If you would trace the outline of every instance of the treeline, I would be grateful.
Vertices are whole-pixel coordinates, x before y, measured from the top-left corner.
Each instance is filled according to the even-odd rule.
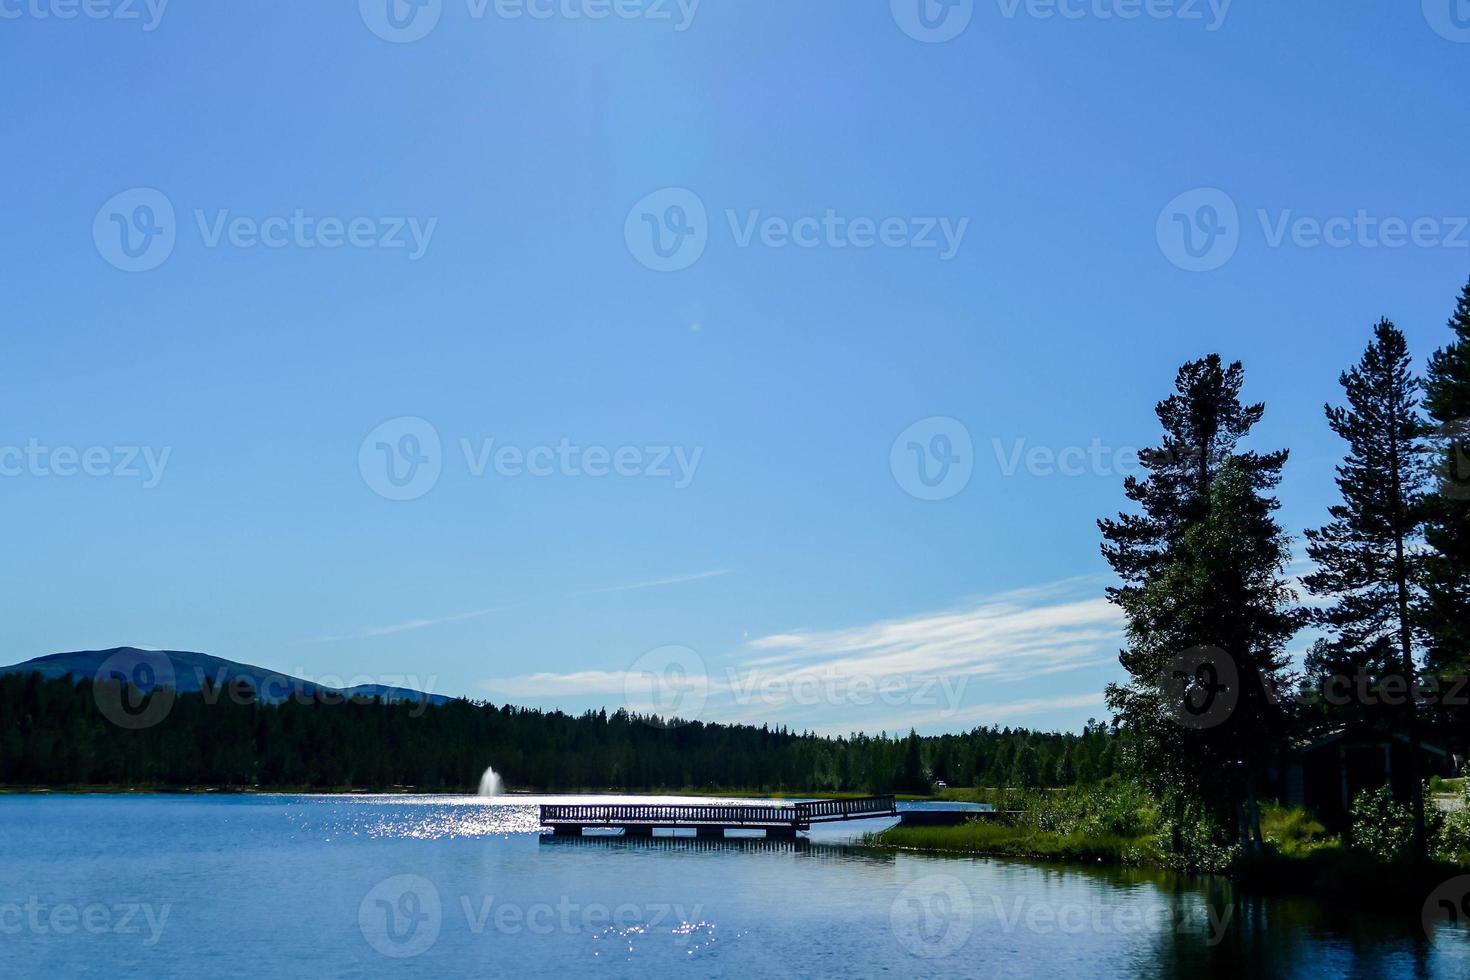
[[[299,699],[262,704],[236,690],[228,697],[119,690],[115,681],[48,679],[33,674],[0,676],[0,786],[188,787],[193,786],[387,790],[412,787],[425,792],[474,791],[486,766],[493,766],[511,788],[554,792],[593,789],[636,791],[688,789],[788,792],[928,792],[937,779],[955,786],[1055,787],[1099,780],[1114,773],[1120,750],[1104,726],[1091,722],[1082,734],[1035,733],[1019,729],[979,728],[965,734],[927,737],[879,734],[831,738],[779,728],[693,723],[672,725],[619,712],[595,711],[580,716],[459,700],[440,705]],[[139,727],[119,726],[99,705],[117,705],[127,698],[131,717],[149,720]],[[149,710],[156,698],[169,698],[166,711]]]
[[[1389,320],[1377,322],[1362,358],[1342,374],[1343,403],[1326,407],[1326,423],[1346,444],[1336,481],[1340,496],[1322,527],[1306,532],[1306,551],[1315,569],[1300,582],[1317,602],[1304,605],[1288,574],[1293,544],[1276,519],[1287,449],[1247,449],[1246,442],[1266,406],[1242,400],[1244,369],[1212,355],[1179,368],[1173,393],[1156,406],[1164,438],[1139,456],[1147,475],[1124,484],[1133,509],[1101,523],[1104,554],[1123,582],[1109,594],[1126,615],[1127,648],[1120,658],[1131,680],[1108,687],[1108,702],[1127,737],[1130,770],[1171,807],[1174,827],[1202,826],[1255,854],[1262,849],[1260,799],[1279,760],[1312,735],[1345,728],[1386,738],[1431,739],[1463,755],[1470,732],[1466,685],[1470,634],[1470,291],[1467,284],[1451,317],[1449,342],[1431,356],[1425,376],[1416,375],[1405,335]],[[1410,751],[1415,854],[1425,855],[1425,819],[1419,753]],[[1321,631],[1301,672],[1294,671],[1286,646],[1308,626]]]

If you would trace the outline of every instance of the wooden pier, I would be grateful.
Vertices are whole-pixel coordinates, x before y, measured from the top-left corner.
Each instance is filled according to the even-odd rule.
[[[540,806],[540,823],[557,836],[581,836],[585,829],[620,828],[625,836],[651,837],[656,829],[675,831],[692,829],[697,837],[724,837],[726,830],[762,830],[767,838],[795,838],[799,832],[809,831],[811,824],[898,815],[894,797],[890,795],[855,799],[823,800],[786,804],[545,804]]]

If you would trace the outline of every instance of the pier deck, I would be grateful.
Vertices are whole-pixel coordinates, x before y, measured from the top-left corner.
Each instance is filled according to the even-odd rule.
[[[809,830],[812,824],[882,816],[898,815],[894,798],[890,795],[852,799],[821,800],[787,804],[543,804],[540,809],[540,823],[554,834],[580,836],[585,829],[621,828],[627,836],[652,836],[654,829],[683,830],[693,829],[697,836],[723,836],[727,830],[763,830],[767,837],[795,837],[798,832]]]

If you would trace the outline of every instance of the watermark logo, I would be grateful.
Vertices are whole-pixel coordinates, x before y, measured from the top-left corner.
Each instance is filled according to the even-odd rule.
[[[890,469],[899,486],[910,495],[923,501],[938,501],[951,498],[963,491],[970,481],[974,467],[974,451],[972,438],[967,428],[956,419],[947,417],[931,417],[917,422],[906,429],[895,439],[890,451]]]
[[[1171,720],[1185,728],[1201,730],[1215,727],[1229,719],[1238,703],[1240,691],[1238,670],[1233,658],[1224,650],[1210,646],[1199,646],[1186,651],[1173,658],[1157,680],[1157,684],[1164,697],[1164,708]]]
[[[1222,190],[1215,188],[1199,188],[1181,194],[1172,200],[1159,214],[1156,225],[1157,242],[1164,256],[1177,267],[1189,272],[1209,272],[1221,268],[1234,257],[1241,241],[1241,227],[1238,209],[1233,199]]]
[[[889,0],[893,18],[902,31],[914,40],[932,44],[948,42],[965,32],[971,22],[974,12],[974,0]]]
[[[443,0],[359,0],[359,10],[364,23],[372,33],[384,40],[394,43],[411,43],[422,39],[434,30],[442,16]]]
[[[1446,924],[1470,929],[1470,875],[1455,877],[1440,886],[1426,900],[1422,913],[1422,920],[1425,931],[1432,938],[1438,926]]]
[[[972,894],[964,882],[951,875],[937,874],[924,877],[907,885],[894,901],[890,910],[890,928],[897,941],[914,956],[929,959],[943,958],[957,953],[970,938],[974,925],[974,906]]]
[[[1448,40],[1459,43],[1470,43],[1470,0],[1422,0],[1422,6],[1425,19],[1436,33]]]
[[[125,272],[145,272],[158,268],[169,258],[175,247],[177,232],[175,211],[168,197],[156,189],[139,187],[124,191],[109,199],[97,212],[93,226],[93,241],[100,255],[113,266]]]
[[[366,894],[359,906],[359,927],[368,944],[379,953],[389,958],[404,959],[418,956],[430,949],[438,939],[442,927],[443,915],[440,893],[432,882],[418,875],[406,874],[385,879]]]
[[[697,652],[685,646],[667,645],[652,650],[639,657],[624,674],[624,703],[630,712],[648,717],[665,727],[674,727],[697,719],[704,708],[709,694],[709,678],[705,663]]]
[[[162,652],[131,650],[117,652],[105,659],[96,670],[92,687],[94,701],[102,716],[121,729],[133,731],[148,729],[162,722],[170,713],[176,699],[176,676],[171,658]]]
[[[360,474],[367,486],[380,496],[393,501],[409,501],[423,497],[435,487],[442,472],[443,457],[441,440],[437,429],[425,419],[414,417],[400,417],[386,421],[370,432],[360,445],[358,460]]]
[[[625,242],[630,252],[639,263],[656,272],[676,272],[689,268],[701,258],[708,244],[709,225],[706,207],[700,197],[686,188],[670,187],[649,194],[635,204],[626,217],[624,230]]]

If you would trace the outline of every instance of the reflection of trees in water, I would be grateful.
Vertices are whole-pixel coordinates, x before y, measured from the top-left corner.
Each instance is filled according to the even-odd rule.
[[[1164,926],[1156,918],[1130,929],[1120,929],[1131,974],[1143,977],[1176,977],[1198,980],[1249,978],[1449,978],[1469,975],[1470,935],[1463,944],[1447,938],[1438,947],[1425,936],[1417,918],[1393,918],[1302,898],[1243,892],[1223,876],[1185,876],[1155,869],[1014,863],[1009,872],[997,861],[1008,892],[1042,902],[1055,900],[1096,904],[1110,911],[1133,907],[1148,912],[1166,908],[1170,914]],[[1086,975],[1088,935],[1058,936],[1078,944],[1079,975]]]
[[[1185,921],[1200,922],[1211,909],[1217,923],[1224,919],[1224,929],[1218,933],[1171,929],[1157,935],[1152,958],[1159,975],[1204,980],[1208,978],[1307,978],[1352,977],[1377,978],[1427,978],[1458,974],[1435,973],[1432,967],[1433,944],[1425,937],[1415,920],[1390,918],[1326,904],[1305,898],[1242,893],[1227,879],[1215,876],[1197,878],[1174,877],[1167,895]]]

